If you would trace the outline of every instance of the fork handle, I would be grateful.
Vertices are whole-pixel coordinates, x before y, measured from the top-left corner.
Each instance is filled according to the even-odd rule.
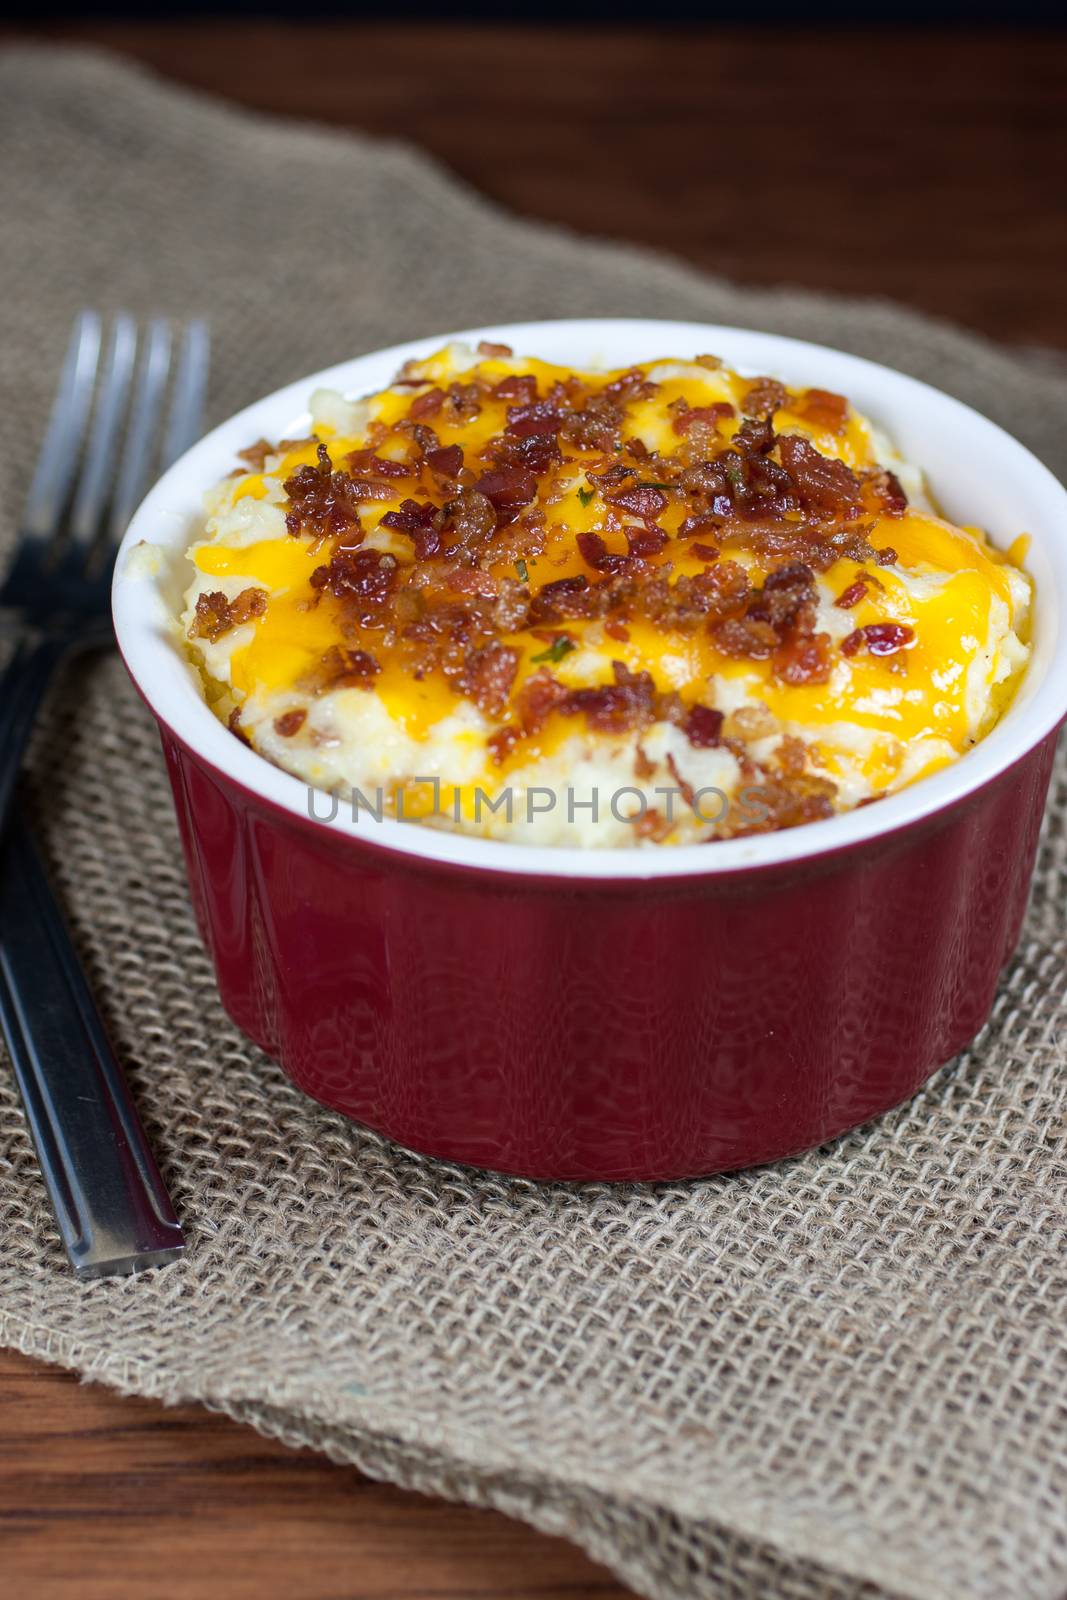
[[[57,667],[72,645],[71,639],[45,636],[34,641],[25,637],[19,640],[0,678],[0,838],[4,833],[22,761],[40,704]]]
[[[16,806],[0,856],[0,1023],[9,1048],[29,1125],[65,1248],[78,1277],[87,1278],[130,1272],[172,1260],[185,1248],[181,1231],[21,808]]]

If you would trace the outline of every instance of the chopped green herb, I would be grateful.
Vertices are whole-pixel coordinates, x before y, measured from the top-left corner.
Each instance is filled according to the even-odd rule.
[[[578,488],[577,495],[579,500],[583,506],[587,506],[595,496],[595,490],[591,488]]]
[[[520,558],[515,563],[516,570],[520,579],[524,583],[528,581],[528,569],[526,561]]]
[[[574,641],[565,635],[561,635],[544,651],[531,657],[531,662],[537,664],[546,662],[557,663],[576,648]]]
[[[669,482],[649,481],[640,481],[638,486],[662,490],[669,490],[675,486]]]

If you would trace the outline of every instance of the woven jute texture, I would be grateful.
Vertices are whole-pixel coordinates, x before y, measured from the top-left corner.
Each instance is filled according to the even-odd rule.
[[[745,1600],[849,1600],[886,1595],[936,1600],[1053,1600],[1067,1590],[1067,984],[1063,916],[1067,869],[1067,772],[1060,765],[1025,936],[982,1038],[903,1109],[804,1158],[733,1176],[666,1186],[549,1186],[469,1172],[409,1155],[308,1102],[223,1017],[191,916],[155,732],[112,657],[79,669],[55,692],[33,753],[29,785],[50,861],[189,1238],[184,1262],[137,1278],[78,1285],[64,1264],[8,1069],[0,1062],[0,1339],[126,1391],[205,1403],[395,1482],[501,1509],[575,1540],[647,1595]],[[257,120],[174,91],[106,58],[20,49],[0,60],[0,502],[9,539],[73,311],[83,305],[210,315],[215,336],[212,419],[303,373],[366,348],[485,320],[600,313],[703,318],[796,333],[882,359],[941,385],[1008,426],[1062,472],[1067,465],[1067,375],[1054,357],[1017,355],[889,306],[735,289],[646,253],[577,239],[503,216],[406,149]]]

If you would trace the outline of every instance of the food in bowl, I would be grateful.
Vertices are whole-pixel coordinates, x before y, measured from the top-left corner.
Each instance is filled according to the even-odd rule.
[[[788,828],[870,803],[958,760],[996,724],[1029,659],[1030,581],[1015,560],[994,548],[980,530],[944,521],[927,498],[921,475],[843,395],[739,374],[711,356],[656,360],[600,373],[515,356],[507,345],[452,346],[405,365],[392,385],[360,400],[317,389],[307,438],[251,443],[239,468],[209,493],[204,531],[187,552],[195,570],[180,621],[214,711],[261,755],[316,788],[353,800],[370,812],[525,844],[591,847],[680,845]]]
[[[115,567],[116,638],[133,680],[157,720],[172,784],[192,899],[229,1016],[311,1096],[393,1140],[429,1155],[535,1178],[662,1181],[754,1164],[818,1145],[903,1101],[983,1027],[1022,925],[1057,736],[1067,714],[1067,492],[1024,446],[968,407],[912,378],[842,352],[741,328],[603,319],[481,328],[457,334],[454,343],[503,342],[571,366],[623,369],[656,361],[663,351],[716,351],[741,372],[769,372],[846,396],[928,471],[940,503],[961,523],[981,523],[1004,551],[1026,530],[1034,609],[1025,670],[1001,717],[969,753],[874,804],[842,809],[832,821],[668,848],[544,849],[455,829],[331,813],[322,796],[227,732],[223,680],[212,682],[225,717],[211,713],[186,653],[203,647],[178,628],[190,540],[204,531],[203,487],[223,477],[248,441],[308,435],[307,396],[317,387],[357,396],[386,389],[405,362],[431,356],[430,341],[366,354],[279,391],[220,425],[162,477],[133,518]],[[916,482],[887,456],[911,501],[905,516],[922,511]],[[280,1092],[276,1077],[261,1077],[264,1115]],[[872,543],[906,556],[902,540],[879,535]],[[901,1121],[891,1136],[906,1141],[922,1119]],[[847,1160],[857,1145],[824,1156]]]

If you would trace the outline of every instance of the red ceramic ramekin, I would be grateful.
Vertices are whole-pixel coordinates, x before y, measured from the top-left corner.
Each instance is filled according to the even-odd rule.
[[[320,383],[358,394],[387,384],[403,360],[440,346],[434,338],[348,362],[259,402],[208,436],[163,477],[136,514],[120,555],[115,586],[115,624],[126,665],[160,723],[198,917],[228,1013],[313,1097],[420,1152],[536,1178],[668,1180],[768,1161],[820,1143],[902,1101],[979,1031],[1020,931],[1057,732],[1067,713],[1067,493],[1029,452],[990,422],[927,386],[857,358],[792,340],[707,325],[599,320],[497,327],[466,332],[561,362],[613,365],[710,349],[741,369],[841,391],[886,429],[905,457],[925,467],[934,496],[956,520],[984,525],[1002,546],[1027,532],[1036,591],[1032,663],[1012,707],[991,734],[959,763],[872,807],[784,833],[689,848],[587,851],[522,847],[339,811],[330,821],[310,817],[307,788],[231,737],[204,704],[173,622],[190,575],[182,554],[195,536],[203,490],[230,470],[237,449],[258,437],[300,437],[310,390]]]

